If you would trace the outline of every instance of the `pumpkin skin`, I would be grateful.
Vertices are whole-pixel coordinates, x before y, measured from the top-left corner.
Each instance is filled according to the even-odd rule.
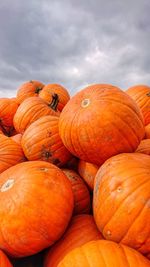
[[[41,91],[40,90],[39,97],[40,97],[45,101],[48,103],[51,103],[53,96],[53,95],[57,95],[58,99],[58,103],[57,107],[59,111],[63,111],[62,110],[68,101],[69,101],[70,97],[68,92],[67,89],[66,89],[62,86],[58,84],[47,84],[49,85],[45,85]]]
[[[17,143],[21,145],[21,142],[22,134],[16,134],[10,137],[10,138],[16,142]]]
[[[150,261],[147,259],[145,257],[135,250],[131,248],[124,245],[118,244],[111,241],[101,240],[95,240],[97,241],[92,241],[85,244],[73,250],[65,256],[58,266],[59,267],[93,267],[129,267],[127,266],[134,267],[138,267],[136,266],[145,267],[149,267],[150,265]]]
[[[23,152],[22,147],[9,137],[6,136],[2,134],[0,134],[0,173],[1,173],[12,166],[24,161],[25,161],[25,157]]]
[[[73,214],[79,214],[90,213],[91,203],[90,195],[88,189],[86,185],[80,176],[73,170],[66,169],[62,169],[65,174],[71,183],[72,187],[72,189],[74,197],[74,209]]]
[[[44,84],[39,81],[33,80],[26,82],[21,85],[17,90],[17,102],[20,104],[26,99],[29,97],[36,96],[38,96],[40,92],[44,86]]]
[[[110,85],[97,84],[97,85],[90,86],[82,90],[73,97],[66,105],[60,115],[59,128],[61,138],[64,144],[71,153],[82,160],[95,164],[99,166],[107,159],[116,154],[124,152],[133,152],[137,147],[144,136],[145,132],[142,114],[141,114],[140,110],[134,101],[124,92],[118,88]]]
[[[99,168],[100,167],[96,165],[82,160],[79,160],[78,167],[78,172],[80,175],[88,185],[91,190],[93,191],[94,185],[94,180],[97,172]]]
[[[70,224],[62,238],[48,250],[44,262],[44,267],[57,267],[59,263],[64,257],[66,255],[73,249],[82,245],[90,241],[95,240],[101,239],[103,238],[100,232],[99,232],[95,223],[92,215],[78,215],[73,217]]]
[[[36,121],[31,124],[25,131],[22,137],[21,143],[24,153],[28,160],[42,160],[47,161],[54,164],[58,166],[63,166],[72,156],[70,153],[63,144],[60,138],[59,134],[59,130],[58,126],[59,118],[55,116],[47,115],[49,116],[44,116],[40,118]]]
[[[141,110],[144,118],[144,121],[145,125],[149,124],[150,122],[150,87],[145,85],[138,85],[131,87],[125,92],[131,97],[132,97],[137,104]]]
[[[11,131],[13,127],[13,118],[18,108],[18,105],[15,98],[0,98],[0,125],[2,130],[5,135],[10,135]]]
[[[40,118],[47,115],[59,116],[59,112],[57,112],[52,108],[45,103],[41,98],[35,97],[30,97],[23,101],[21,105],[19,107],[14,117],[14,121],[13,119],[15,130],[19,133],[23,133],[28,126],[35,121]]]
[[[0,252],[0,266],[3,267],[13,267],[8,258],[1,249]]]
[[[39,161],[32,161],[18,164],[8,169],[0,175],[0,218],[1,222],[0,227],[0,248],[4,250],[7,253],[14,257],[22,257],[31,255],[36,253],[51,245],[62,236],[71,218],[73,207],[73,195],[70,183],[64,173],[56,166],[47,162]]]
[[[140,143],[138,147],[135,152],[139,153],[143,153],[149,155],[150,155],[150,139],[143,139]]]
[[[120,242],[134,248],[143,254],[146,254],[150,252],[150,200],[150,156],[138,153],[125,153],[113,157],[107,160],[100,168],[95,178],[93,204],[93,209],[95,221],[99,229],[105,238],[116,242]]]
[[[148,124],[145,128],[145,137],[146,139],[150,139],[150,124]]]

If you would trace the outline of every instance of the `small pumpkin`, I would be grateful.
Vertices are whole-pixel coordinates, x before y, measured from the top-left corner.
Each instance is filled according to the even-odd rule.
[[[126,92],[129,96],[133,98],[133,99],[137,104],[142,112],[144,119],[145,125],[149,124],[150,122],[150,87],[146,85],[136,85],[132,87],[131,87],[126,90]]]
[[[40,92],[44,86],[44,84],[42,82],[34,80],[30,80],[32,81],[28,81],[22,84],[21,85],[17,90],[17,102],[20,104],[26,99],[29,97],[36,96],[38,96]]]
[[[99,229],[105,238],[119,243],[120,242],[133,248],[146,255],[150,252],[150,247],[149,243],[150,237],[150,169],[150,156],[139,153],[123,153],[109,159],[101,166],[96,175],[95,180],[94,188],[93,209],[95,221]]]
[[[64,259],[59,263],[58,267],[113,267],[128,267],[126,266],[135,267],[139,266],[142,267],[149,267],[150,265],[150,261],[147,259],[145,257],[135,250],[131,248],[124,245],[118,244],[114,242],[110,241],[102,240],[95,240],[97,241],[92,241],[85,244],[79,247],[74,249],[64,257]]]
[[[97,172],[99,168],[100,167],[96,165],[82,160],[79,160],[78,167],[78,172],[80,175],[88,185],[91,190],[93,190],[94,186],[94,180]]]
[[[13,119],[15,130],[19,133],[23,133],[28,126],[35,121],[41,117],[48,115],[59,116],[59,112],[55,111],[56,106],[57,104],[55,101],[51,103],[51,105],[46,104],[41,98],[35,97],[30,97],[28,98],[22,102],[17,111],[14,117],[14,121]]]
[[[62,111],[60,115],[59,128],[61,138],[64,144],[73,155],[83,160],[100,166],[103,162],[114,155],[124,152],[133,152],[137,147],[144,136],[145,132],[143,118],[140,110],[135,101],[119,88],[111,85],[101,84],[89,86],[79,92],[71,98]]]
[[[69,101],[70,97],[68,92],[66,88],[65,89],[62,85],[56,84],[47,84],[49,85],[45,85],[41,91],[40,90],[39,97],[40,97],[45,101],[48,103],[51,103],[54,96],[57,97],[58,101],[58,103],[57,107],[59,111],[63,111],[62,110],[68,101]]]
[[[40,118],[34,122],[27,128],[23,134],[21,141],[21,143],[24,153],[28,160],[42,160],[47,161],[54,164],[58,166],[63,166],[67,161],[71,159],[72,155],[70,153],[63,144],[59,135],[59,127],[58,129],[59,118],[55,116],[48,115]]]
[[[138,147],[135,152],[142,153],[149,155],[150,155],[150,139],[143,139],[140,143]]]
[[[57,267],[59,263],[71,250],[84,244],[90,241],[95,240],[101,239],[103,238],[100,232],[99,232],[95,223],[92,215],[88,215],[86,214],[84,215],[78,215],[73,217],[65,233],[62,238],[47,251],[44,261],[44,267]]]
[[[5,135],[10,135],[13,128],[13,119],[16,112],[18,108],[18,105],[15,98],[0,98],[0,126],[2,130]]]
[[[25,159],[25,158],[21,145],[16,143],[16,142],[9,137],[6,136],[2,134],[0,134],[0,173],[1,173],[10,167],[24,161]]]
[[[7,256],[6,256],[2,250],[0,250],[0,266],[3,267],[13,267]]]
[[[90,212],[91,204],[90,196],[89,191],[86,185],[81,177],[73,170],[66,169],[62,169],[65,174],[71,183],[72,187],[72,189],[74,197],[74,214],[79,214],[88,213]]]
[[[4,250],[8,254],[14,257],[23,257],[35,254],[38,252],[51,245],[59,239],[65,231],[71,218],[73,207],[73,195],[70,183],[64,173],[56,166],[47,162],[41,161],[31,161],[29,162],[24,162],[16,165],[3,172],[0,176],[0,248]]]

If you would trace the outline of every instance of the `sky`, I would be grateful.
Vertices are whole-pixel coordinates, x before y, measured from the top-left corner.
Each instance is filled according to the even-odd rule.
[[[141,84],[150,85],[150,0],[144,0],[58,0],[0,0],[0,97],[15,97],[18,89],[24,82],[31,80],[38,80],[45,84],[54,83],[60,84],[68,90],[71,96],[88,85],[99,83],[105,83],[117,86],[124,90],[137,84]]]

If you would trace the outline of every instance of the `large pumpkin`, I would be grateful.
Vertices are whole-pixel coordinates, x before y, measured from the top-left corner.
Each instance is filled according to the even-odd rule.
[[[142,255],[135,250],[126,246],[115,243],[111,241],[101,240],[95,240],[97,241],[92,241],[85,244],[73,250],[65,256],[58,266],[59,267],[138,267],[136,266],[143,267],[150,267],[150,261],[147,259]]]
[[[72,189],[74,197],[74,214],[79,214],[88,213],[90,212],[91,204],[90,194],[88,189],[82,178],[73,170],[66,169],[62,169],[65,174],[71,183],[72,187]]]
[[[48,103],[52,103],[51,102],[53,98],[53,97],[57,97],[58,104],[57,107],[59,111],[63,111],[62,110],[68,101],[69,101],[70,97],[68,92],[67,89],[66,89],[62,86],[58,84],[47,84],[49,85],[45,85],[39,94],[40,97]]]
[[[64,173],[57,167],[47,162],[39,161],[27,162],[21,163],[8,169],[0,175],[0,248],[9,254],[15,257],[21,257],[31,255],[36,253],[51,245],[62,236],[70,220],[73,209],[73,195],[70,183]]]
[[[41,117],[47,115],[59,116],[59,112],[55,111],[55,107],[53,110],[53,102],[52,105],[50,105],[46,104],[41,98],[38,97],[30,97],[23,101],[17,110],[16,114],[15,114],[13,122],[14,122],[14,126],[17,132],[19,133],[23,133],[28,126],[35,121]]]
[[[20,104],[26,99],[29,97],[36,96],[38,96],[40,92],[44,86],[44,84],[39,81],[33,80],[26,82],[21,85],[17,90],[17,102]]]
[[[100,165],[107,159],[112,156],[122,152],[131,152],[135,150],[143,137],[145,132],[144,127],[143,118],[139,108],[133,100],[124,92],[118,88],[110,85],[97,84],[86,88],[78,93],[69,101],[61,112],[59,125],[60,135],[64,144],[70,152],[81,159],[95,164]]]
[[[94,180],[97,172],[99,168],[100,167],[96,165],[82,160],[79,160],[78,167],[78,171],[80,175],[85,181],[88,185],[91,190],[93,190],[94,186]]]
[[[46,254],[46,256],[44,262],[44,267],[57,267],[59,262],[63,259],[65,255],[71,251],[71,250],[84,244],[90,241],[95,240],[101,239],[103,238],[101,234],[98,230],[95,223],[92,215],[78,215],[73,217],[70,224],[62,238],[51,247]]]
[[[0,267],[13,267],[8,258],[1,249],[0,251]]]
[[[31,124],[25,131],[22,137],[21,142],[24,153],[28,160],[43,160],[58,165],[56,166],[61,166],[65,164],[72,156],[70,153],[63,144],[59,135],[59,130],[58,126],[59,118],[55,116],[48,115],[40,118]]]
[[[6,136],[2,134],[0,134],[0,173],[1,173],[10,167],[24,161],[25,159],[25,158],[21,145],[17,143],[9,137]]]
[[[131,87],[125,92],[131,97],[132,97],[137,104],[141,110],[144,118],[145,125],[146,125],[150,123],[150,87],[145,85],[137,85],[132,87]]]
[[[125,153],[113,157],[107,160],[100,168],[95,178],[93,208],[94,216],[97,226],[105,238],[116,242],[120,242],[136,249],[144,254],[150,253],[150,156],[148,155],[137,153]]]

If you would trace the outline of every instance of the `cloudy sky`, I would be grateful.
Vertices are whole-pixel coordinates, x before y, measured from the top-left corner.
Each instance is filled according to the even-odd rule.
[[[99,83],[109,83],[125,89],[136,84],[150,84],[150,0],[144,0],[52,0],[0,0],[0,97],[8,97],[15,96],[18,87],[24,82],[32,79],[41,81],[46,84],[51,83],[59,83],[68,89],[71,95],[90,84]]]

